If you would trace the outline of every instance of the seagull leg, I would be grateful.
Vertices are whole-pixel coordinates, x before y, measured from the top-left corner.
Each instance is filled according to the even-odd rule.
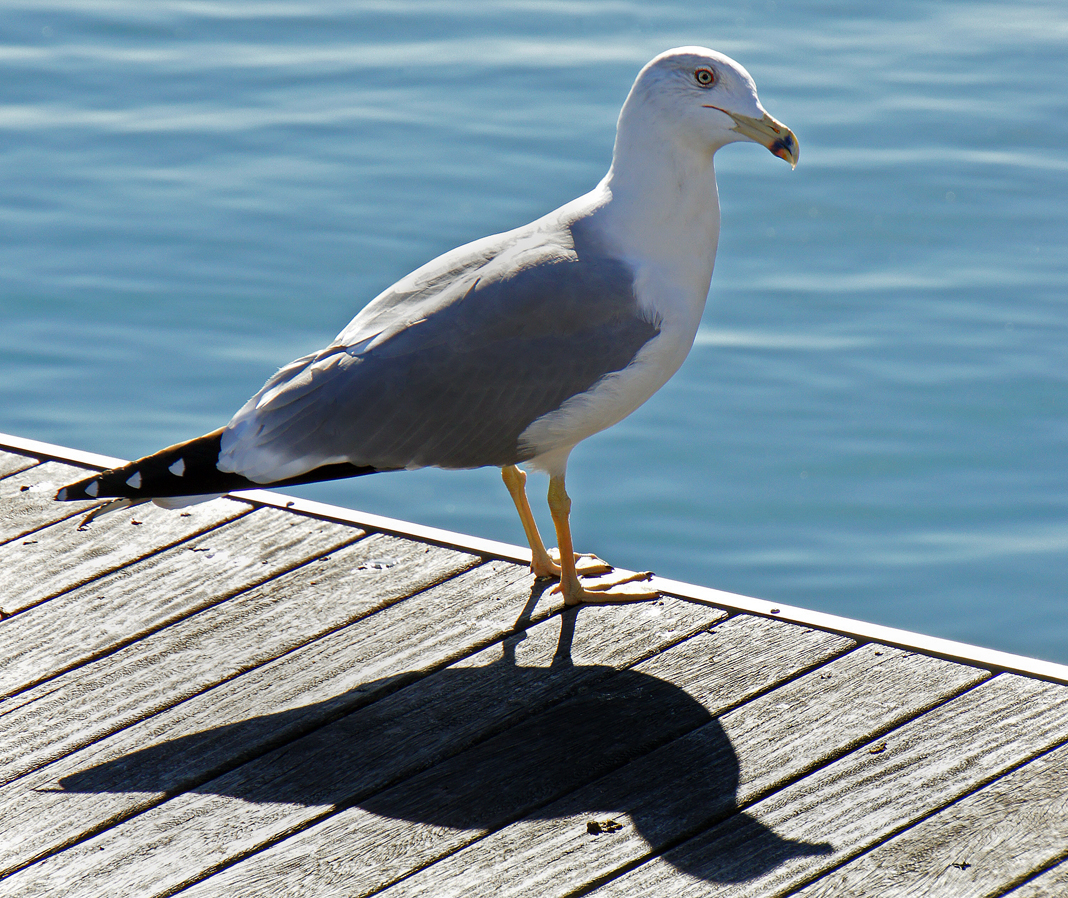
[[[515,465],[502,467],[502,478],[512,498],[518,512],[532,554],[531,569],[537,579],[557,579],[561,573],[561,568],[551,552],[546,549],[530,507],[525,488],[527,474]],[[578,571],[585,576],[603,575],[612,571],[612,566],[592,554],[574,555]]]
[[[502,478],[512,498],[518,512],[532,554],[531,569],[537,579],[554,579],[560,575],[560,568],[552,559],[546,549],[531,510],[525,489],[527,474],[515,465],[502,467]]]
[[[577,573],[569,520],[571,501],[566,492],[563,476],[551,476],[548,494],[548,503],[557,534],[560,557],[560,584],[553,589],[559,589],[567,605],[576,605],[582,603],[602,603],[646,600],[658,598],[659,594],[654,588],[616,589],[622,584],[649,579],[653,575],[649,572],[624,575],[615,579],[601,580],[586,587],[581,584]]]

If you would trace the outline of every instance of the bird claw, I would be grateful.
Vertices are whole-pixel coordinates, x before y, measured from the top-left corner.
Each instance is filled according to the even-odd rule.
[[[590,553],[576,553],[576,572],[582,577],[586,577],[599,576],[610,573],[614,570],[613,566],[609,564],[602,559],[595,555]]]
[[[613,566],[591,553],[575,553],[576,572],[581,576],[595,576],[609,573],[614,570]],[[559,577],[560,573],[559,562],[559,550],[554,548],[549,551],[551,569],[543,573],[535,572],[537,579],[551,579]]]
[[[641,601],[660,598],[659,592],[653,588],[634,585],[653,578],[652,571],[636,572],[616,572],[613,566],[592,553],[575,553],[575,571],[577,578],[569,588],[565,589],[561,583],[554,584],[549,591],[563,596],[567,605],[572,606],[584,603],[605,603]],[[537,580],[561,579],[559,550],[554,548],[534,553],[531,569]]]
[[[596,581],[591,583],[588,582],[583,584],[584,588],[591,591],[606,591],[624,584],[640,582],[649,580],[655,575],[650,571],[646,571],[619,575],[615,577],[605,578],[600,578]]]
[[[576,605],[581,603],[596,604],[644,601],[660,598],[660,594],[656,589],[637,585],[652,578],[654,573],[648,571],[633,573],[621,573],[610,576],[600,576],[593,578],[582,578],[578,595],[565,595],[565,604]],[[549,591],[562,594],[561,584],[557,584]]]

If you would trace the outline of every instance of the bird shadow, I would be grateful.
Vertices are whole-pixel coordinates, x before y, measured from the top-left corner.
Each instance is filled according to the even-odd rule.
[[[736,807],[740,762],[720,722],[683,689],[649,674],[598,665],[574,665],[570,657],[578,610],[563,613],[558,647],[548,667],[516,664],[516,647],[526,636],[522,629],[502,642],[502,654],[494,663],[480,667],[451,666],[433,673],[434,689],[428,696],[391,708],[407,689],[359,709],[263,755],[263,748],[282,734],[309,730],[308,721],[337,718],[338,698],[247,719],[165,741],[62,778],[62,790],[83,793],[175,793],[188,790],[231,796],[251,803],[356,806],[381,817],[458,830],[490,831],[522,817],[584,819],[575,839],[610,839],[629,824],[656,850],[728,819],[735,842],[742,837],[746,849],[688,861],[685,852],[672,852],[664,858],[690,875],[721,883],[751,880],[796,857],[830,853],[830,844],[786,840]],[[467,696],[478,696],[477,706],[504,708],[489,735],[463,713]],[[220,775],[205,770],[206,758],[258,756],[254,775],[242,775],[242,766]],[[519,623],[528,619],[540,590],[534,590]],[[377,685],[373,681],[351,692],[365,695]],[[547,692],[561,699],[545,707]]]

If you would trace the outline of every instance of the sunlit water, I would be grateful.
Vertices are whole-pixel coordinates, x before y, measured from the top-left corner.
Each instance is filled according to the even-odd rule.
[[[765,107],[797,132],[802,154],[796,172],[755,145],[730,145],[717,157],[724,225],[709,306],[694,351],[673,381],[627,421],[577,448],[568,471],[578,545],[623,565],[697,583],[1056,660],[1068,661],[1068,307],[1068,8],[1062,3],[757,3],[535,2],[34,2],[0,6],[0,431],[129,458],[217,427],[282,363],[325,344],[371,296],[422,262],[462,242],[526,222],[592,187],[608,167],[617,111],[640,65],[670,45],[704,43],[738,58],[756,78]],[[516,543],[523,537],[496,470],[385,475],[299,490],[311,498]]]

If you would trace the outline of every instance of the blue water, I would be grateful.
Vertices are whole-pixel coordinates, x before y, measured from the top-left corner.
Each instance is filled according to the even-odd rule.
[[[672,382],[623,424],[580,445],[568,468],[577,544],[620,564],[720,588],[1068,663],[1068,8],[1061,2],[903,3],[461,2],[33,2],[0,5],[0,431],[129,458],[217,427],[282,363],[325,344],[369,298],[417,265],[459,243],[526,222],[592,187],[608,167],[617,111],[640,65],[666,47],[698,42],[734,55],[755,76],[765,107],[797,132],[802,156],[796,172],[755,145],[729,145],[717,158],[724,225],[709,306],[694,351]],[[311,498],[516,543],[523,537],[496,470],[385,475],[299,490]]]

